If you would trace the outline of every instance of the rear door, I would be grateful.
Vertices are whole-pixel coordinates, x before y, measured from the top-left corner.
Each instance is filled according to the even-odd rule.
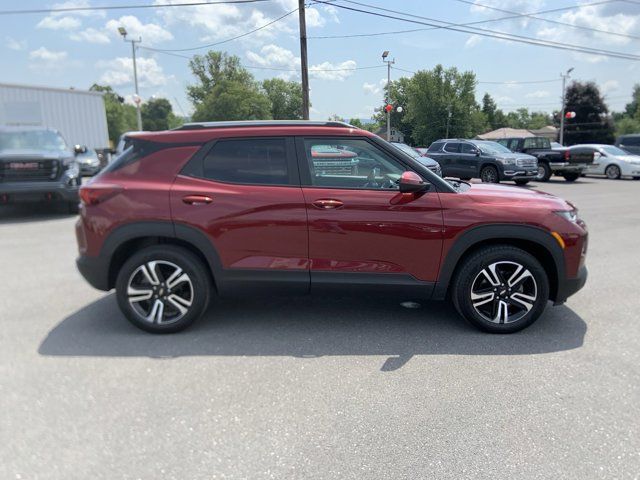
[[[309,256],[311,263],[311,289],[332,286],[347,291],[356,286],[373,286],[407,288],[414,286],[427,297],[438,273],[442,244],[442,215],[438,193],[434,190],[418,195],[404,195],[399,192],[397,182],[403,172],[412,168],[389,151],[365,137],[302,137],[297,139],[297,150],[309,223]],[[373,167],[368,174],[328,174],[314,161],[313,150],[331,147],[353,152],[361,159],[366,159]]]
[[[443,160],[444,164],[440,164],[443,170],[443,176],[448,176],[459,177],[461,169],[459,163],[460,142],[446,142],[443,148]]]
[[[293,137],[221,139],[206,146],[193,158],[176,178],[171,193],[172,217],[176,225],[189,227],[204,234],[219,257],[220,271],[215,272],[217,285],[223,292],[249,288],[308,291],[309,283],[307,221],[303,193],[300,185]]]

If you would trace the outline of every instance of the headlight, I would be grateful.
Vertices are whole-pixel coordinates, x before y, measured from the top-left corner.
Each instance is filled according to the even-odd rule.
[[[577,211],[576,209],[569,211],[555,211],[556,214],[564,218],[570,222],[573,223],[577,223],[578,218]]]
[[[514,165],[515,163],[515,159],[511,158],[496,158],[496,160],[504,165]]]

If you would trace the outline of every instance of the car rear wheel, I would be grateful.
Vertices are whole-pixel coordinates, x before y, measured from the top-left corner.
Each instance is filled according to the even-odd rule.
[[[618,179],[621,177],[621,173],[620,168],[616,165],[613,164],[606,167],[605,172],[607,178],[612,179]]]
[[[549,296],[549,280],[544,269],[535,257],[521,249],[507,245],[482,248],[464,260],[457,272],[452,288],[452,298],[457,311],[468,321],[479,329],[492,333],[512,333],[523,329],[535,322],[545,309]]]
[[[481,169],[480,176],[482,182],[487,183],[499,183],[499,178],[498,171],[495,167],[491,166],[486,166]]]
[[[552,171],[550,167],[545,163],[539,163],[538,166],[538,171],[535,180],[544,182],[548,181],[552,174]]]
[[[196,256],[186,249],[171,245],[156,245],[141,250],[128,259],[119,271],[116,283],[116,294],[120,308],[129,321],[139,328],[154,333],[172,333],[185,329],[201,316],[208,306],[211,290],[211,283],[207,269]]]
[[[580,174],[579,173],[571,172],[567,172],[563,174],[563,176],[567,182],[573,182],[577,180],[580,176]]]

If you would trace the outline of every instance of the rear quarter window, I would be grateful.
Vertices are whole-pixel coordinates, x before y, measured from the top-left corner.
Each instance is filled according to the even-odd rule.
[[[163,148],[161,144],[144,140],[135,139],[131,139],[127,148],[102,170],[104,172],[113,172],[133,163]]]

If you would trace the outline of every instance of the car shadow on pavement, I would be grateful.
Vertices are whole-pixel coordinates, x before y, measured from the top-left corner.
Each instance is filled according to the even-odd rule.
[[[550,307],[536,323],[524,331],[510,335],[492,335],[480,332],[463,321],[449,304],[442,302],[426,302],[419,308],[404,308],[396,300],[378,299],[319,297],[295,297],[216,300],[205,316],[184,332],[168,335],[155,335],[141,331],[130,324],[119,311],[114,294],[110,294],[83,308],[65,319],[50,332],[39,347],[39,353],[48,356],[95,356],[168,358],[186,356],[275,356],[312,357],[354,355],[379,355],[388,357],[380,370],[390,371],[399,369],[415,355],[522,355],[548,353],[573,349],[582,346],[587,327],[585,322],[567,306]]]

